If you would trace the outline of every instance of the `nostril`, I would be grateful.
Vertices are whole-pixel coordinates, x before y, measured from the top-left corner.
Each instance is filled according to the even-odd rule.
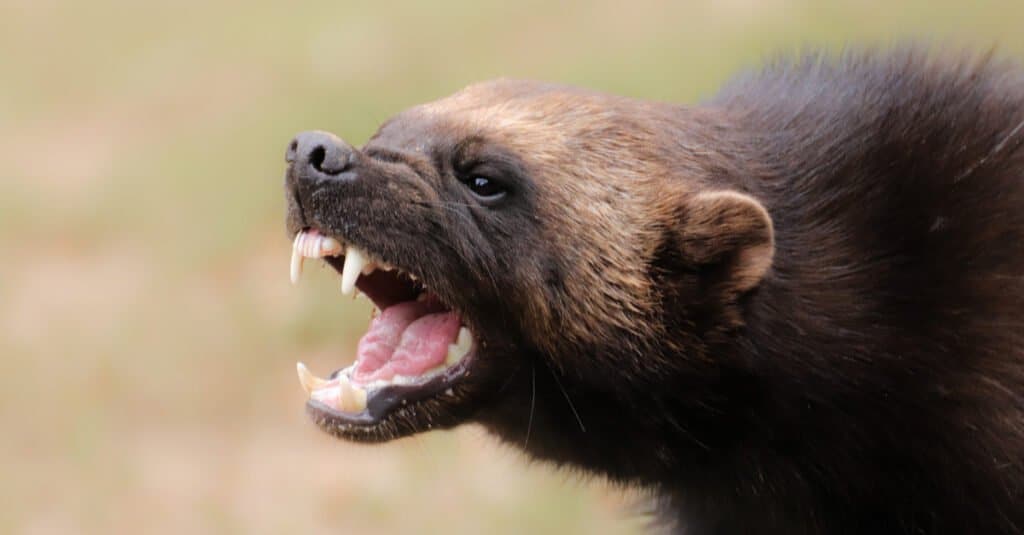
[[[307,164],[317,172],[328,175],[337,175],[344,172],[349,169],[351,162],[352,151],[344,147],[336,145],[316,145],[309,153],[307,157]]]
[[[332,171],[325,171],[323,168],[323,164],[326,157],[326,149],[322,146],[316,146],[311,152],[309,156],[309,163],[314,169],[320,172],[330,173]]]

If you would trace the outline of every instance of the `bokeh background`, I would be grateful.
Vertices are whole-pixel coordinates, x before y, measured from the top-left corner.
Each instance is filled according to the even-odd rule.
[[[1019,58],[1024,50],[1024,2],[731,0],[711,2],[480,2],[468,0],[417,2],[281,2],[0,0],[0,529],[2,533],[634,533],[645,527],[633,504],[638,496],[527,460],[473,426],[373,447],[344,444],[321,434],[305,417],[293,363],[301,358],[322,375],[348,361],[369,316],[369,304],[340,298],[334,273],[310,268],[297,289],[287,283],[289,244],[283,230],[283,151],[294,132],[321,127],[360,145],[383,119],[407,106],[443,96],[472,81],[500,76],[529,77],[573,83],[637,97],[693,102],[710,95],[730,74],[776,55],[818,45],[830,47],[918,38],[985,47]]]

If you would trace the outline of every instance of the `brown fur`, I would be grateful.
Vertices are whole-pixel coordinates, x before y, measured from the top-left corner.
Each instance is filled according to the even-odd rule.
[[[377,441],[475,420],[535,457],[657,491],[669,524],[686,533],[1017,533],[1024,529],[1024,85],[1021,69],[989,59],[909,50],[856,54],[833,60],[811,57],[740,78],[709,103],[689,108],[530,82],[500,81],[474,85],[446,99],[411,109],[388,121],[362,150],[351,149],[355,166],[338,177],[318,177],[293,167],[288,177],[289,229],[316,226],[420,275],[429,287],[461,312],[479,340],[472,374],[456,387],[453,398],[420,400],[368,426],[317,417],[323,428],[344,438]],[[474,200],[460,180],[481,171],[504,181],[510,192],[499,205]]]
[[[759,225],[768,245],[736,263],[737,279],[728,281],[739,291],[754,287],[771,263],[771,220],[757,201],[733,191],[721,191],[718,199],[706,190],[707,163],[714,161],[715,138],[706,138],[696,126],[714,119],[693,111],[561,87],[511,80],[501,80],[471,86],[451,97],[411,110],[396,121],[397,126],[385,126],[375,139],[412,121],[423,122],[453,138],[472,139],[503,147],[520,158],[523,166],[536,178],[538,204],[535,219],[545,222],[534,243],[516,244],[536,248],[560,260],[569,271],[563,275],[564,289],[557,295],[549,294],[541,265],[530,265],[538,271],[521,274],[518,294],[529,301],[521,305],[535,344],[557,353],[559,343],[590,342],[602,333],[630,332],[646,334],[652,325],[646,318],[659,312],[658,292],[653,289],[648,267],[667,228],[681,228],[680,241],[703,261],[735,249],[734,241],[753,239]],[[686,129],[687,138],[665,139],[665,128]],[[721,206],[736,204],[735,213],[718,212]],[[675,181],[680,174],[692,177],[692,182]],[[742,199],[748,201],[751,213],[744,213]],[[691,218],[692,225],[679,220],[680,216]]]

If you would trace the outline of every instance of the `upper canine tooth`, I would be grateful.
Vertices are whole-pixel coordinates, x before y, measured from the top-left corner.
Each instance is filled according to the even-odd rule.
[[[349,246],[346,251],[342,273],[341,292],[346,295],[352,294],[357,280],[363,268],[368,262],[366,256],[359,250],[353,246]]]
[[[302,272],[303,261],[304,257],[300,250],[301,244],[303,240],[304,232],[299,232],[294,239],[290,265],[290,280],[293,285],[297,283]]]
[[[330,382],[320,378],[311,373],[305,365],[301,362],[297,362],[296,367],[300,383],[309,396],[313,391],[326,385]]]

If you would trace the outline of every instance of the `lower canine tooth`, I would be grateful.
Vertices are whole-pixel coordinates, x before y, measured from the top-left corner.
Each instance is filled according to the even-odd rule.
[[[329,382],[320,378],[311,373],[305,365],[301,362],[297,362],[296,367],[300,383],[309,396],[313,391],[326,385]]]
[[[343,412],[353,413],[362,412],[366,407],[366,391],[358,387],[351,384],[347,377],[341,375],[339,378],[339,394],[337,404],[337,408]]]

